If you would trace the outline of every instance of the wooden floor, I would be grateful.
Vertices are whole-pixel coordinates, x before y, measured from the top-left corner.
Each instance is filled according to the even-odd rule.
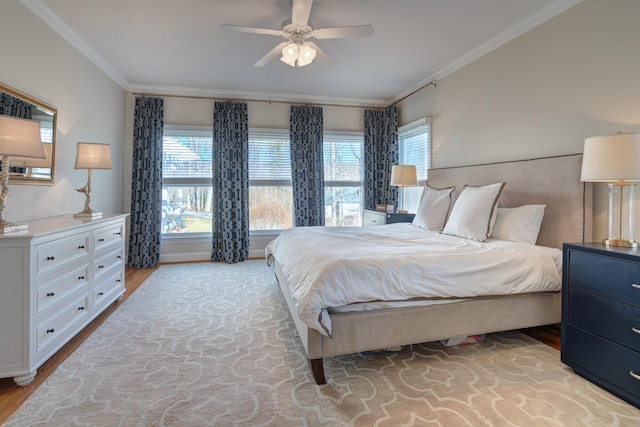
[[[125,277],[126,289],[124,296],[103,312],[81,332],[38,369],[38,373],[32,383],[25,387],[16,386],[12,378],[0,379],[0,424],[7,420],[11,415],[46,379],[63,361],[77,349],[79,345],[137,289],[155,269],[147,269],[139,270],[127,268]],[[560,325],[551,325],[542,327],[526,329],[523,332],[556,349],[560,350]]]

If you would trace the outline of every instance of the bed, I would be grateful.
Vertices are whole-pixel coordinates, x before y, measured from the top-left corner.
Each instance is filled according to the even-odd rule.
[[[324,330],[299,313],[299,308],[294,301],[301,302],[295,284],[288,283],[287,277],[294,277],[287,269],[287,259],[278,259],[268,246],[267,258],[272,265],[309,361],[312,374],[317,384],[326,384],[322,358],[371,350],[480,334],[559,323],[561,314],[561,295],[559,291],[526,291],[512,295],[481,295],[473,297],[449,298],[424,304],[384,307],[362,310],[326,309],[322,313],[330,327]],[[428,183],[431,187],[440,188],[455,186],[454,199],[466,185],[487,186],[499,182],[504,182],[499,199],[499,206],[506,208],[534,204],[546,204],[536,246],[561,249],[563,242],[591,241],[592,185],[579,180],[582,156],[578,154],[518,161],[436,169],[429,170]],[[381,234],[382,227],[374,227]]]

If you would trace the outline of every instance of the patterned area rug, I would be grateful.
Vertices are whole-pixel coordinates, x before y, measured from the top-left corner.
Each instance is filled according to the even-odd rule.
[[[162,266],[70,356],[4,425],[9,426],[409,426],[640,426],[640,411],[574,374],[559,361],[559,352],[518,332],[490,334],[481,344],[446,347],[438,343],[419,344],[400,352],[364,358],[357,354],[325,359],[326,386],[315,386],[302,348],[271,269],[262,261],[251,261],[239,264],[201,263]]]

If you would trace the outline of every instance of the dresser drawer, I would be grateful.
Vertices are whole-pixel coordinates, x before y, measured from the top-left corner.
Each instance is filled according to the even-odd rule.
[[[90,255],[89,242],[89,233],[86,233],[42,244],[35,246],[35,258],[36,280],[50,272],[57,271],[65,266],[74,262],[80,262],[84,260],[88,260]]]
[[[90,316],[89,303],[89,293],[84,293],[76,298],[69,304],[52,315],[37,323],[35,327],[36,355],[36,359],[47,358],[49,353],[56,350],[67,341],[70,337],[74,335],[84,322],[88,320]]]
[[[635,405],[640,406],[640,379],[634,378],[634,374],[640,378],[640,353],[619,345],[570,325],[566,325],[563,331],[566,335],[566,339],[569,345],[562,349],[562,361],[573,367],[576,372],[613,393]]]
[[[41,316],[52,307],[59,303],[63,303],[64,299],[75,292],[84,287],[85,288],[89,286],[89,265],[86,264],[54,280],[48,280],[36,285],[36,319]]]
[[[114,268],[121,270],[123,269],[124,248],[121,247],[104,255],[98,257],[92,261],[93,275],[93,279],[97,281],[103,276],[110,273],[108,272]]]
[[[568,287],[579,289],[640,307],[640,264],[610,257],[572,250],[569,253],[569,264],[565,264],[569,267]]]
[[[577,290],[570,289],[568,297],[570,301],[568,316],[568,322],[573,325],[640,352],[640,308]]]
[[[124,246],[124,223],[121,223],[99,229],[95,231],[93,236],[94,240],[94,249],[96,252],[100,252],[116,246]]]
[[[93,309],[101,309],[105,306],[108,305],[123,294],[125,290],[124,285],[124,272],[122,270],[115,272],[113,272],[98,284],[94,285],[93,294]]]

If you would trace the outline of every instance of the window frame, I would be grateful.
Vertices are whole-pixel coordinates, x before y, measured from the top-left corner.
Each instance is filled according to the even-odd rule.
[[[426,164],[422,164],[424,171],[422,175],[419,167],[417,169],[417,187],[423,187],[427,184],[428,178],[428,171],[431,167],[432,161],[432,122],[431,118],[425,117],[402,126],[398,128],[399,164],[413,164],[411,163],[406,163],[405,153],[406,145],[406,140],[417,135],[422,131],[426,131],[427,135],[427,140],[426,155],[427,153]],[[404,206],[404,200],[399,200],[402,206]],[[402,193],[397,197],[402,198]]]
[[[185,125],[165,125],[163,129],[163,141],[165,136],[192,136],[207,137],[213,139],[213,126]],[[212,178],[165,178],[163,173],[162,184],[162,190],[165,186],[174,187],[199,186],[197,187],[212,186]],[[172,233],[165,233],[161,231],[161,240],[184,239],[198,239],[211,238],[211,232]]]
[[[337,187],[352,187],[360,189],[360,214],[361,226],[364,209],[364,153],[364,132],[350,131],[323,131],[323,151],[324,153],[325,143],[337,142],[350,143],[356,143],[360,146],[359,155],[360,159],[359,168],[359,181],[341,180],[327,180],[326,175],[324,178],[324,188]]]
[[[249,134],[249,144],[251,144],[251,139],[256,136],[256,134],[268,136],[285,140],[290,144],[290,133],[289,129],[269,128],[250,127],[248,132]],[[258,187],[262,186],[283,187],[293,187],[291,174],[288,179],[273,179],[269,180],[265,179],[249,179],[249,187],[255,186]],[[267,229],[265,230],[250,230],[250,235],[262,236],[276,235],[285,229]],[[292,222],[293,220],[293,208],[291,212]]]

